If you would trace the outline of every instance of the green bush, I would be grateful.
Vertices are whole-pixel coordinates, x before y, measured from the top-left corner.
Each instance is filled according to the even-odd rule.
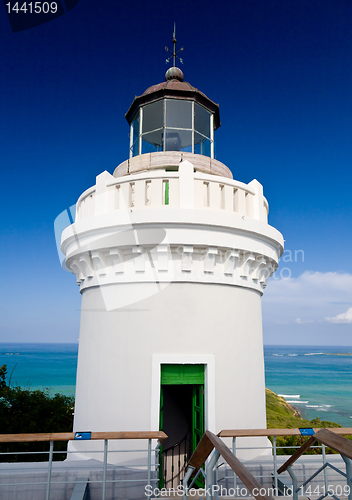
[[[0,369],[0,434],[50,433],[55,432],[71,432],[73,427],[73,416],[74,398],[59,394],[51,395],[48,389],[40,390],[31,390],[14,387],[6,384],[7,366],[3,365]],[[17,454],[0,456],[0,461],[44,461],[48,459],[47,453],[39,455],[20,455],[19,452],[47,451],[49,447],[49,442],[33,443],[0,443],[0,453],[12,452]],[[67,442],[56,442],[55,451],[66,451]],[[60,454],[53,454],[56,460],[64,459],[65,455]]]

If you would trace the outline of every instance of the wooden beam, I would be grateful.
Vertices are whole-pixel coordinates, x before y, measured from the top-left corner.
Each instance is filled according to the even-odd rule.
[[[36,442],[59,441],[65,441],[74,440],[75,433],[71,432],[72,433],[48,433],[26,434],[4,434],[0,435],[0,442]],[[161,431],[130,431],[126,432],[91,432],[91,440],[118,439],[156,439],[162,442],[167,439],[167,435]]]
[[[259,482],[250,472],[239,460],[223,442],[220,438],[209,431],[206,431],[206,435],[210,441],[221,455],[226,461],[231,468],[241,480],[248,489],[253,496],[257,499],[264,500],[274,500],[270,495],[260,495],[259,491],[263,490],[263,486]]]
[[[74,433],[38,433],[36,434],[4,434],[0,435],[0,442],[6,443],[7,442],[35,442],[58,441],[66,441],[74,439]]]
[[[310,437],[309,438],[292,456],[279,468],[277,472],[279,474],[283,472],[297,460],[305,451],[311,447],[316,440],[315,435]]]
[[[352,459],[352,442],[348,439],[340,435],[336,434],[329,429],[324,428],[316,432],[314,436],[316,440],[325,445],[333,449],[342,455]]]
[[[298,427],[293,429],[245,429],[223,430],[217,434],[220,438],[230,437],[240,437],[277,436],[300,436],[301,433]],[[339,435],[352,435],[352,428],[329,428],[329,431]],[[314,432],[318,432],[321,428],[313,428]]]
[[[301,435],[299,429],[238,429],[234,430],[223,430],[217,434],[220,438],[231,437],[251,437],[256,436],[254,437],[262,436],[266,437],[271,436],[282,436]]]
[[[200,441],[192,455],[188,463],[188,465],[196,468],[197,470],[200,469],[203,464],[213,450],[214,446],[207,435],[208,430],[203,436]]]
[[[162,431],[122,431],[118,432],[91,432],[91,439],[94,440],[117,439],[117,440],[134,439],[156,439],[161,441],[165,441],[168,436]]]

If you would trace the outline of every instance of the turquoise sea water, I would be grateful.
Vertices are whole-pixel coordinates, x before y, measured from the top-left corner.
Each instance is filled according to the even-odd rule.
[[[281,395],[301,411],[303,417],[310,419],[318,417],[322,420],[328,420],[336,422],[346,427],[352,427],[352,356],[345,355],[352,352],[352,347],[284,346],[264,346],[265,360],[266,387]]]
[[[352,347],[282,346],[264,346],[266,381],[266,386],[278,394],[285,395],[286,399],[299,409],[304,417],[311,419],[317,417],[321,419],[334,421],[346,427],[352,426],[352,356],[340,354],[352,353]],[[61,392],[67,395],[74,395],[75,390],[78,344],[0,344],[0,365],[7,364],[9,377],[12,370],[12,384],[33,389],[48,387],[52,393]]]
[[[34,390],[35,389],[49,388],[52,393],[60,392],[66,395],[75,395],[75,389],[78,348],[78,344],[18,344],[0,343],[0,366],[7,364],[8,380],[11,375],[11,385],[16,386],[16,385]]]

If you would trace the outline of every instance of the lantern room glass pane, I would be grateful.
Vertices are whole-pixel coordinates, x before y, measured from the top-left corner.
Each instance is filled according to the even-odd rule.
[[[171,99],[166,99],[165,102],[166,106],[165,121],[165,125],[166,127],[186,129],[192,129],[192,102],[190,101]]]
[[[164,114],[163,111],[163,99],[155,102],[148,104],[143,107],[143,115],[142,132],[143,134],[163,127]]]
[[[166,129],[165,138],[165,151],[183,151],[192,152],[192,131],[175,129]]]
[[[195,150],[194,151],[195,154],[200,154],[206,156],[211,156],[211,141],[207,138],[195,132],[194,141]]]
[[[196,131],[203,135],[207,137],[210,137],[210,117],[211,113],[204,108],[205,107],[198,105],[200,104],[195,103],[195,110],[194,127]]]
[[[139,130],[140,116],[139,111],[135,116],[132,122],[132,132],[133,136],[132,145],[132,156],[137,156],[139,153],[138,149],[139,145]]]
[[[163,149],[163,129],[159,129],[142,135],[142,154],[152,152],[162,151]]]

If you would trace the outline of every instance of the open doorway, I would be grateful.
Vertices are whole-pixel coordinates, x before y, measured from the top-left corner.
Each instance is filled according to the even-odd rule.
[[[163,445],[161,456],[160,481],[162,487],[175,488],[181,483],[184,476],[185,465],[199,442],[204,432],[204,365],[196,364],[183,364],[173,365],[161,365],[160,412],[160,424],[159,428],[167,434],[168,438]]]

